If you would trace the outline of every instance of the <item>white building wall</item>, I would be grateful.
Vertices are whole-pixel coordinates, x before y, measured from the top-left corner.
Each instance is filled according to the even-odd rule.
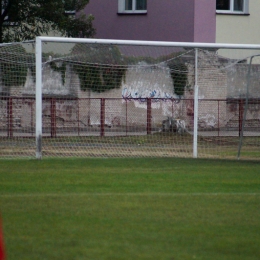
[[[260,44],[260,25],[259,27],[260,21],[260,0],[249,0],[249,15],[229,14],[216,14],[216,43],[229,43],[250,44]]]
[[[216,14],[216,43],[222,43],[245,44],[260,44],[260,14],[260,0],[249,0],[249,14]],[[233,59],[248,59],[249,63],[249,57],[260,54],[260,50],[219,50],[218,54],[225,57]],[[260,58],[254,58],[253,63],[260,64]]]

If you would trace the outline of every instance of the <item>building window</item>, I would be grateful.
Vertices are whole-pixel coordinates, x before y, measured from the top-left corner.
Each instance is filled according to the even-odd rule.
[[[118,0],[118,12],[121,13],[135,13],[133,14],[140,13],[147,13],[147,0]]]
[[[230,13],[243,14],[248,13],[248,10],[249,0],[217,0],[216,3],[216,7],[217,13]]]

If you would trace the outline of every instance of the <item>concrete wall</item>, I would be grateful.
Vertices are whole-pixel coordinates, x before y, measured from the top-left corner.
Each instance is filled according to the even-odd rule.
[[[57,127],[83,127],[100,125],[101,98],[105,98],[105,125],[114,126],[124,125],[145,127],[146,122],[147,108],[146,97],[154,98],[151,105],[152,113],[152,125],[158,127],[166,117],[172,117],[184,119],[188,127],[193,125],[194,75],[194,60],[191,55],[186,61],[188,68],[188,78],[187,87],[184,95],[180,100],[174,93],[173,84],[168,67],[161,64],[159,67],[144,65],[129,68],[120,88],[100,93],[80,90],[80,82],[78,77],[67,65],[66,79],[64,85],[60,73],[53,71],[47,66],[44,71],[43,93],[47,96],[57,98],[55,105]],[[246,93],[246,79],[248,66],[244,64],[231,65],[229,60],[221,58],[214,52],[204,50],[199,52],[199,68],[198,72],[199,98],[199,125],[203,128],[210,128],[225,127],[229,120],[238,116],[233,104],[229,105],[226,101],[227,98],[237,98],[244,97]],[[18,103],[14,101],[13,110],[16,126],[25,127],[32,127],[34,120],[34,101],[25,98],[34,95],[35,82],[28,70],[26,85],[18,88],[11,87],[10,96],[23,97]],[[253,65],[251,74],[250,97],[260,98],[260,86],[259,82],[260,66]],[[44,122],[45,127],[50,126],[51,114],[51,104],[49,100],[43,102]],[[0,100],[2,126],[6,124],[6,100]],[[256,111],[259,105],[251,109],[255,119],[260,117],[260,112]]]

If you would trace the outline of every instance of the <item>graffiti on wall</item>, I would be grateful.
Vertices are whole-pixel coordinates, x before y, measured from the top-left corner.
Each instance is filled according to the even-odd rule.
[[[122,97],[125,99],[137,99],[141,102],[146,102],[146,99],[149,98],[153,98],[153,101],[165,100],[170,99],[176,99],[176,102],[179,102],[180,98],[180,97],[174,94],[170,94],[166,92],[163,92],[159,90],[155,90],[155,89],[151,91],[149,90],[140,90],[128,88],[124,88],[122,91]]]

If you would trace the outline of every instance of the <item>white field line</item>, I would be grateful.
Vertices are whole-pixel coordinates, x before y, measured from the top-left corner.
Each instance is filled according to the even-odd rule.
[[[230,193],[226,192],[212,193],[205,192],[205,193],[156,193],[107,193],[94,193],[88,192],[90,193],[35,193],[13,194],[0,194],[0,198],[11,198],[38,197],[68,197],[75,196],[73,197],[92,196],[124,196],[134,196],[132,197],[138,196],[157,197],[155,196],[161,197],[165,196],[172,197],[183,197],[188,196],[186,197],[199,196],[259,196],[260,194],[260,193],[235,193],[237,192]]]

